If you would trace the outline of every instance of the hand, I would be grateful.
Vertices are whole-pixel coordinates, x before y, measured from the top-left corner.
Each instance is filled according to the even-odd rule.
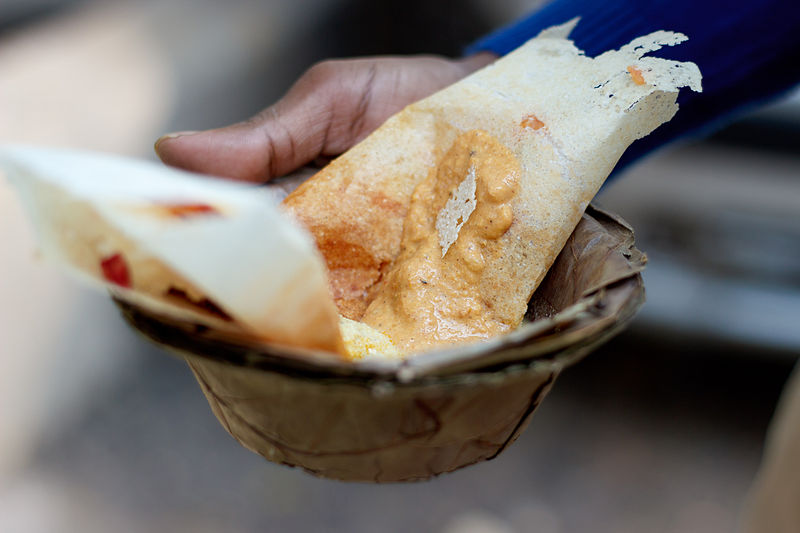
[[[155,149],[159,157],[169,165],[203,173],[243,180],[260,182],[288,173],[318,158],[336,156],[361,140],[393,114],[409,104],[425,97],[453,83],[494,60],[495,56],[489,53],[481,53],[461,60],[454,60],[431,56],[389,57],[326,61],[316,64],[300,77],[283,98],[250,119],[227,127],[199,132],[181,132],[163,136],[156,142]]]

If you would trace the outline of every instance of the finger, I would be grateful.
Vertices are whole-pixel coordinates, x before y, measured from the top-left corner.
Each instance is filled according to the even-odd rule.
[[[166,164],[194,171],[248,181],[263,181],[288,173],[320,156],[334,155],[349,148],[353,141],[342,129],[340,123],[350,123],[343,116],[350,112],[350,102],[358,99],[362,84],[342,83],[342,65],[320,64],[309,70],[280,101],[247,121],[222,128],[198,132],[181,132],[164,136],[156,142],[155,151]]]
[[[197,172],[249,181],[264,181],[291,171],[312,159],[319,153],[318,148],[307,141],[310,132],[298,126],[297,122],[307,122],[290,116],[282,118],[280,122],[266,117],[270,114],[265,113],[249,121],[222,128],[198,132],[182,132],[164,136],[157,141],[155,147],[156,153],[166,164]],[[317,127],[325,131],[324,116]]]

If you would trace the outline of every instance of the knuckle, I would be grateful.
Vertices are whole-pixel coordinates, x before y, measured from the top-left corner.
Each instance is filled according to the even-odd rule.
[[[315,64],[306,71],[304,77],[309,79],[310,82],[317,84],[325,84],[330,82],[335,79],[340,68],[340,62],[333,60],[325,60]]]

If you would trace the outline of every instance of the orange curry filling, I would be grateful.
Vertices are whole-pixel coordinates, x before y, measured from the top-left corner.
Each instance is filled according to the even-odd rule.
[[[405,352],[418,351],[455,341],[461,342],[484,339],[509,331],[515,324],[515,318],[502,315],[491,307],[489,291],[498,289],[489,283],[480,283],[486,277],[486,267],[503,254],[502,238],[514,221],[512,203],[518,191],[520,175],[519,163],[511,151],[490,134],[480,130],[471,130],[460,135],[435,169],[414,190],[404,225],[400,254],[387,272],[384,287],[368,307],[361,321],[389,336],[400,350]],[[437,221],[444,207],[457,213],[457,229],[453,241],[443,247]],[[471,212],[465,213],[462,206],[454,205],[454,190],[471,185],[473,196]]]

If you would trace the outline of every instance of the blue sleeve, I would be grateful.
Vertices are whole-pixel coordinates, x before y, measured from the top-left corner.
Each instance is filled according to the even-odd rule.
[[[660,50],[656,55],[676,60],[696,62],[703,75],[703,93],[682,90],[678,99],[680,109],[675,117],[648,136],[635,142],[625,153],[615,169],[615,173],[634,160],[679,137],[705,135],[722,126],[734,116],[788,90],[800,82],[800,0],[754,0],[744,1],[694,0],[605,0],[556,0],[532,14],[479,40],[468,48],[467,53],[490,51],[503,56],[546,28],[578,16],[582,18],[570,37],[589,57],[620,46],[634,38],[660,29],[677,31],[687,35],[689,40],[677,46]]]

